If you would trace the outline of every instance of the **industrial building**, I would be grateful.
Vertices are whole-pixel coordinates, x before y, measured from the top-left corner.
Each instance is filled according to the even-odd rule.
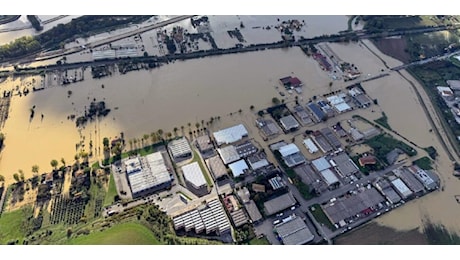
[[[244,159],[242,159],[240,160],[235,162],[228,165],[230,169],[232,172],[234,178],[238,177],[246,173],[249,169],[249,168]]]
[[[303,142],[308,151],[312,154],[313,154],[319,151],[317,146],[315,145],[311,139],[312,138],[306,138],[308,139],[304,139]]]
[[[424,187],[420,181],[416,179],[416,177],[405,168],[400,168],[402,169],[397,169],[393,170],[394,174],[400,178],[414,193],[415,194],[421,195],[424,191]]]
[[[331,156],[331,157],[329,161],[331,164],[343,178],[357,173],[359,172],[359,168],[357,166],[353,161],[347,154],[346,152],[342,152]]]
[[[301,177],[302,182],[303,182],[308,185],[318,193],[325,192],[328,188],[327,184],[323,181],[321,176],[314,170],[310,164],[303,164],[293,168],[297,175]]]
[[[331,130],[329,127],[325,127],[319,130],[321,134],[325,137],[332,146],[336,148],[336,149],[341,148],[342,145],[340,141]]]
[[[186,138],[184,137],[171,141],[168,145],[168,148],[170,152],[171,155],[175,160],[180,159],[191,157],[192,151],[190,146]]]
[[[194,162],[192,163],[191,163],[181,167],[182,172],[184,177],[187,188],[192,192],[198,197],[203,196],[209,193],[209,188],[208,186],[205,178],[198,163],[199,162]]]
[[[302,245],[307,243],[313,240],[314,236],[309,229],[305,222],[299,217],[294,216],[290,216],[285,220],[275,226],[275,231],[281,239],[284,245]]]
[[[334,150],[332,146],[331,146],[323,135],[318,131],[316,131],[312,133],[311,137],[323,153],[328,153]]]
[[[238,160],[241,158],[236,149],[233,145],[230,145],[225,147],[219,148],[217,150],[219,154],[222,159],[223,163],[227,165],[228,164]]]
[[[337,177],[331,169],[326,169],[321,171],[320,170],[320,174],[327,185],[330,187],[330,186],[339,185],[340,183],[339,179]]]
[[[313,103],[308,103],[307,106],[313,114],[317,122],[325,121],[327,118],[327,116],[321,109],[317,104]]]
[[[323,171],[324,170],[328,169],[332,167],[331,165],[325,157],[320,157],[320,158],[313,160],[312,163],[315,169],[319,172]]]
[[[131,189],[133,198],[148,195],[157,191],[169,188],[171,186],[172,176],[168,168],[165,163],[164,158],[161,152],[155,152],[157,153],[150,154],[145,157],[136,157],[125,161],[127,176]]]
[[[364,136],[360,131],[355,128],[351,128],[350,130],[350,134],[351,134],[353,140],[356,141],[361,141],[364,137]]]
[[[203,209],[194,209],[190,211],[180,215],[173,217],[173,223],[175,230],[183,229],[187,232],[193,231],[198,234],[204,231],[207,235],[214,232],[219,235],[220,235],[230,231],[231,226],[226,214],[221,204],[218,199],[214,199],[208,203]]]
[[[366,108],[370,106],[372,104],[370,99],[364,94],[359,94],[357,95],[352,97],[352,98],[354,102],[357,106],[357,107],[362,108]]]
[[[284,210],[293,206],[297,203],[293,196],[290,192],[289,192],[273,199],[269,200],[264,203],[264,207],[265,213],[268,217],[269,216]]]
[[[248,136],[248,133],[246,129],[243,124],[239,124],[232,127],[227,128],[213,133],[214,138],[218,146],[220,146],[223,144],[230,144],[238,141]]]
[[[430,191],[438,188],[438,184],[439,180],[438,181],[437,176],[432,176],[435,174],[430,174],[426,171],[422,169],[415,165],[413,166],[408,167],[408,170],[424,185],[425,189],[429,190]]]
[[[210,138],[208,134],[206,134],[196,138],[197,145],[200,152],[203,153],[207,153],[213,151],[214,147]]]
[[[253,223],[257,222],[261,220],[262,220],[262,216],[254,201],[252,200],[248,201],[250,202],[244,204],[245,207],[249,215],[249,216]]]
[[[341,95],[336,95],[327,97],[328,102],[331,104],[338,113],[343,113],[352,110],[352,109],[345,101],[342,95],[345,95],[343,94]]]
[[[398,194],[393,188],[388,180],[384,179],[378,179],[374,184],[374,185],[385,197],[390,203],[395,204],[401,201],[401,197]]]
[[[277,136],[280,132],[281,131],[277,125],[276,123],[269,119],[258,118],[256,121],[257,126],[261,129],[262,132],[265,137],[270,138]]]
[[[256,153],[258,150],[258,148],[250,141],[248,141],[241,144],[235,146],[237,152],[241,158],[244,158]]]
[[[293,167],[300,164],[305,163],[305,158],[301,153],[298,147],[293,143],[290,144],[286,145],[285,145],[279,148],[278,152],[279,151],[285,163],[288,167]]]
[[[412,192],[405,184],[401,179],[397,178],[393,180],[392,179],[391,183],[400,196],[404,199],[406,199],[412,195],[413,194]]]
[[[251,169],[255,171],[255,170],[268,166],[269,164],[265,156],[262,156],[263,153],[258,153],[260,154],[255,154],[248,157],[247,160]]]
[[[207,159],[205,161],[212,175],[214,180],[220,179],[221,178],[225,176],[227,176],[227,169],[218,155],[217,157],[217,155]]]
[[[343,221],[348,222],[349,219],[358,214],[368,212],[372,207],[376,207],[380,203],[385,202],[385,198],[374,188],[365,189],[352,196],[346,197],[342,199],[338,199],[333,203],[328,204],[323,206],[323,210],[332,223],[336,224]]]
[[[300,105],[296,105],[293,109],[294,109],[294,113],[302,124],[305,125],[310,125],[314,123],[311,117],[307,111],[304,107]]]
[[[286,186],[286,185],[283,180],[282,180],[280,176],[276,176],[272,178],[268,180],[268,181],[274,191],[275,190],[280,189]]]
[[[280,118],[280,122],[283,128],[287,131],[292,131],[298,129],[300,125],[299,124],[295,118],[291,115],[290,115]]]

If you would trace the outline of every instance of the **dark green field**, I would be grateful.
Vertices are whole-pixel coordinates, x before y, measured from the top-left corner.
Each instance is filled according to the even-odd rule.
[[[77,237],[68,241],[67,244],[76,245],[156,245],[161,244],[154,236],[152,232],[148,228],[143,225],[138,223],[129,222],[120,224],[108,229],[101,232],[94,231],[90,234]]]

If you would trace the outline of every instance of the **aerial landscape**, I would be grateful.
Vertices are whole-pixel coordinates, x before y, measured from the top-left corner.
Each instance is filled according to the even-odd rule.
[[[460,244],[460,40],[460,16],[452,15],[0,15],[0,245],[455,245]]]

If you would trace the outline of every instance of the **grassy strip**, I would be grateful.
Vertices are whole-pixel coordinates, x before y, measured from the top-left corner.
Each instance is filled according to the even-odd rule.
[[[415,164],[421,168],[421,169],[425,170],[429,170],[433,169],[431,165],[432,163],[432,162],[429,157],[426,156],[421,158],[413,162]]]
[[[315,204],[310,207],[310,211],[315,218],[318,222],[323,224],[331,230],[333,231],[337,229],[335,227],[333,224],[326,215],[319,204]],[[311,209],[314,208],[314,210]]]
[[[379,124],[389,130],[393,130],[392,129],[388,122],[388,118],[384,112],[382,112],[382,117],[379,118],[373,121]]]
[[[249,245],[270,245],[270,244],[267,238],[265,236],[261,238],[254,238],[249,241]]]
[[[19,240],[17,244],[22,244],[23,239],[26,235],[27,218],[32,215],[32,209],[29,207],[23,208],[13,211],[9,212],[4,212],[0,219],[0,243],[4,245],[11,241]]]
[[[105,196],[103,207],[110,205],[114,203],[114,197],[118,194],[116,189],[115,180],[114,182],[113,171],[110,175],[108,190]]]
[[[381,134],[374,137],[366,141],[365,140],[365,144],[369,145],[374,151],[376,157],[380,160],[386,162],[386,155],[394,149],[399,148],[409,156],[415,156],[417,153],[417,151],[405,143],[401,141],[395,139],[387,134]]]
[[[163,244],[157,240],[153,234],[148,228],[141,224],[132,222],[120,224],[105,230],[101,232],[93,232],[88,235],[79,236],[68,241],[67,240],[67,244],[74,245],[154,245]]]

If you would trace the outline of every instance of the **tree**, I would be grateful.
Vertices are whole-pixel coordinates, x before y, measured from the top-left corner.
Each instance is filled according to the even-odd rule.
[[[25,179],[24,173],[22,169],[20,169],[18,170],[19,174],[19,176],[22,183],[23,181],[24,183]]]
[[[61,161],[62,165],[65,167],[66,166],[66,162],[64,158],[62,157],[60,161]],[[90,141],[90,146],[91,148],[92,144]]]
[[[200,123],[197,122],[195,125],[197,129],[200,127]]]
[[[177,136],[177,134],[178,128],[176,127],[174,127],[173,132],[174,130],[174,135]]]
[[[109,147],[109,139],[106,137],[104,137],[103,140],[103,146],[105,147]]]
[[[163,130],[162,129],[158,129],[158,131],[157,132],[160,137],[161,138],[162,138],[163,132]]]
[[[148,137],[149,139],[149,134],[145,134],[144,133],[143,138],[147,143]]]
[[[167,132],[166,135],[169,140],[172,136],[172,133],[171,132]]]
[[[276,105],[280,104],[280,100],[276,97],[273,97],[272,99],[272,103],[274,103]]]
[[[4,147],[3,146],[4,141],[5,137],[3,133],[0,133],[0,148]]]
[[[5,181],[5,177],[2,175],[0,175],[0,182],[4,182]]]
[[[19,182],[19,175],[16,173],[15,174],[14,172],[13,177],[16,182]]]
[[[50,163],[51,165],[54,169],[55,171],[58,164],[58,161],[54,159],[53,160],[52,159]]]
[[[240,109],[237,111],[241,114],[242,113],[242,109]]]
[[[32,167],[32,171],[34,174],[38,174],[39,170],[39,166],[37,165],[33,165]]]
[[[254,110],[255,106],[254,108],[254,105],[251,105],[250,108],[250,110]]]

